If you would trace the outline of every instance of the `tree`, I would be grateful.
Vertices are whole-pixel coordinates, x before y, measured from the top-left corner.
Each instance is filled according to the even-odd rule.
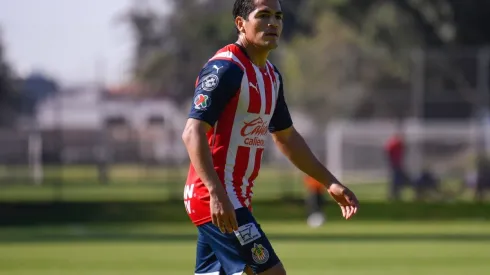
[[[11,125],[15,116],[15,114],[18,96],[15,92],[14,83],[14,79],[12,71],[9,65],[6,60],[4,43],[3,42],[1,32],[0,33],[0,126]]]
[[[291,47],[288,51],[288,55],[302,55],[301,51],[315,52],[315,58],[303,58],[308,65],[303,70],[302,78],[315,74],[312,68],[321,68],[321,63],[327,64],[325,55],[336,55],[340,53],[329,51],[317,52],[313,50],[321,47],[316,44],[324,42],[347,26],[361,44],[353,43],[359,48],[347,56],[346,63],[352,62],[354,69],[349,73],[344,65],[336,65],[329,69],[322,68],[328,75],[337,75],[336,82],[340,81],[338,77],[351,76],[349,87],[326,89],[332,85],[322,78],[308,80],[324,84],[323,92],[330,95],[315,95],[314,91],[294,88],[313,97],[304,96],[297,98],[298,102],[310,111],[313,104],[325,106],[321,99],[330,98],[335,108],[328,111],[343,116],[401,116],[413,114],[411,89],[416,83],[411,79],[421,65],[425,92],[422,98],[424,117],[466,117],[471,115],[472,106],[488,104],[482,91],[478,89],[478,63],[480,59],[476,47],[487,44],[490,40],[489,19],[485,12],[490,4],[483,1],[467,1],[445,0],[434,1],[416,0],[312,0],[303,2],[301,13],[308,14],[310,32],[297,35],[307,42],[298,47]],[[340,111],[340,105],[335,103],[354,87],[362,90],[363,99],[348,96],[350,112]],[[320,28],[328,28],[318,22],[325,12],[329,12],[339,19],[336,24],[340,30],[333,29],[329,32],[322,32]],[[412,49],[423,48],[427,55],[420,61],[414,60]],[[344,73],[335,72],[335,66]],[[294,79],[294,75],[288,79]]]
[[[419,33],[422,39],[421,46],[427,50],[424,64],[425,74],[431,77],[424,81],[426,85],[425,102],[425,117],[466,117],[474,115],[474,111],[483,108],[488,108],[490,104],[486,94],[490,91],[481,90],[482,79],[478,78],[484,76],[488,81],[489,75],[483,76],[480,71],[484,66],[488,68],[489,64],[479,64],[483,60],[480,48],[490,43],[490,31],[488,27],[490,20],[486,15],[490,5],[489,1],[462,1],[450,0],[428,1],[413,1],[404,0],[392,2],[400,9],[412,18],[414,29]],[[452,99],[450,103],[440,103],[445,100]],[[487,81],[484,85],[490,85]]]
[[[124,22],[131,27],[136,46],[134,54],[133,67],[134,74],[137,81],[143,82],[147,88],[148,94],[155,94],[172,98],[178,102],[182,102],[192,96],[193,85],[200,68],[214,53],[219,48],[236,40],[237,36],[231,12],[233,1],[225,0],[168,0],[164,2],[166,7],[171,7],[171,12],[165,13],[154,7],[152,9],[146,8],[140,4],[130,9],[124,18]],[[306,13],[298,13],[307,1],[283,1],[283,10],[285,14],[283,39],[287,42],[294,37],[296,33],[307,33],[312,29]],[[278,58],[277,54],[273,54],[270,59],[274,60]]]
[[[192,96],[196,77],[201,67],[214,53],[217,49],[234,40],[235,32],[230,14],[232,2],[225,0],[212,1],[178,0],[168,0],[166,5],[173,6],[173,12],[167,14],[151,11],[131,8],[126,17],[126,21],[132,28],[136,43],[135,59],[133,65],[136,79],[146,85],[150,94],[155,94],[169,97],[180,103]]]
[[[358,6],[346,1],[311,1],[306,7],[310,14],[311,33],[297,34],[286,47],[282,67],[286,82],[288,97],[290,104],[305,110],[321,121],[333,117],[354,117],[389,116],[395,114],[400,110],[407,110],[408,104],[407,83],[409,79],[408,60],[404,59],[402,43],[414,43],[416,37],[407,29],[401,39],[391,39],[396,30],[406,28],[407,20],[388,2],[360,1]],[[387,98],[390,102],[379,100]]]
[[[477,58],[465,59],[446,49],[453,48],[460,54],[462,47],[475,46],[490,42],[489,18],[485,12],[490,5],[484,1],[429,0],[303,0],[299,1],[282,1],[282,7],[285,14],[283,38],[281,48],[274,52],[271,58],[287,76],[289,97],[292,104],[312,111],[314,105],[319,109],[329,103],[329,114],[362,117],[404,115],[412,114],[411,92],[413,72],[420,63],[425,67],[427,79],[425,89],[431,100],[439,102],[447,97],[463,103],[459,111],[448,105],[426,105],[426,116],[446,116],[454,113],[457,117],[468,116],[467,107],[482,101],[475,92]],[[135,78],[148,88],[146,94],[164,96],[183,102],[191,97],[196,76],[204,63],[220,47],[236,40],[231,10],[232,0],[166,0],[160,4],[172,7],[172,12],[161,12],[156,6],[151,9],[133,8],[128,11],[125,21],[132,29],[136,47],[133,65]],[[429,54],[424,62],[415,64],[411,51],[414,47],[425,49]],[[437,53],[430,56],[429,49],[436,49]]]

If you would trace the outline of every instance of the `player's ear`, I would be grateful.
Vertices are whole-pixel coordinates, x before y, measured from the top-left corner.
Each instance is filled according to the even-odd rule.
[[[244,25],[245,21],[243,17],[239,16],[238,15],[235,19],[235,23],[236,27],[240,33],[244,33],[245,32],[245,28]]]

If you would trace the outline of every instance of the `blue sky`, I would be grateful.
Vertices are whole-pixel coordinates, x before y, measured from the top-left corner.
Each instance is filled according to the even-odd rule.
[[[7,58],[19,74],[24,75],[34,70],[43,70],[65,83],[76,83],[93,80],[97,77],[105,79],[106,83],[113,84],[123,81],[127,71],[131,55],[132,46],[129,30],[125,25],[116,22],[116,17],[137,1],[127,0],[2,0],[0,4],[0,23],[7,52]],[[97,72],[95,64],[101,64]]]

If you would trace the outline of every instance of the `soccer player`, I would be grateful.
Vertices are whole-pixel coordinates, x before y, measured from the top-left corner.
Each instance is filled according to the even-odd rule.
[[[274,65],[267,60],[270,51],[276,48],[281,34],[283,14],[279,0],[235,0],[233,14],[238,35],[237,41],[222,48],[204,65],[196,82],[194,97],[188,120],[182,135],[191,163],[184,191],[184,204],[190,218],[197,228],[198,232],[195,274],[254,274],[273,275],[286,274],[285,269],[264,232],[252,214],[252,201],[254,181],[258,175],[267,134],[271,133],[274,143],[295,166],[308,175],[325,185],[329,193],[340,206],[343,216],[349,220],[358,210],[358,201],[354,194],[337,180],[316,158],[293,125],[284,96],[282,76]]]

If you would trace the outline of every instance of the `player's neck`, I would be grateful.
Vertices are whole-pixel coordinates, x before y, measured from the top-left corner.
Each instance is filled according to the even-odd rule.
[[[261,68],[263,68],[266,66],[268,55],[269,57],[270,50],[264,50],[244,40],[246,39],[241,39],[239,38],[236,43],[242,46],[245,50],[252,63]]]

